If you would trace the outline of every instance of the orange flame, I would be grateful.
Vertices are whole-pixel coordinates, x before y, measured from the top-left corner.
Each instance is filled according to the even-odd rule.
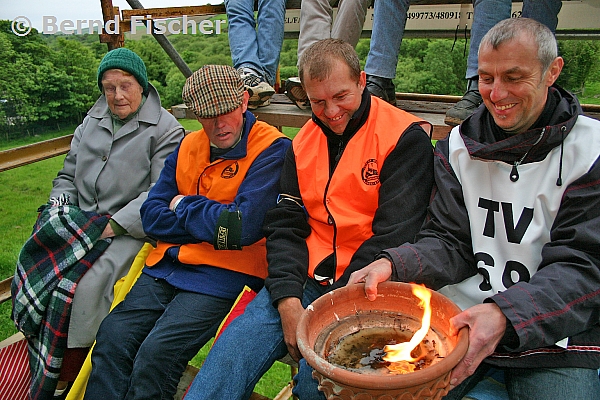
[[[425,337],[430,328],[431,314],[431,308],[430,303],[431,291],[423,286],[413,285],[412,293],[421,300],[419,306],[424,308],[421,328],[415,333],[410,341],[392,345],[387,345],[383,348],[386,353],[382,360],[399,364],[387,367],[392,371],[400,373],[406,373],[414,371],[414,365],[408,363],[419,360],[412,357],[411,353],[421,342]]]

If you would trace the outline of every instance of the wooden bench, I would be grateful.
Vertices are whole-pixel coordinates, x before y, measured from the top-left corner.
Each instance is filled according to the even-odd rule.
[[[455,103],[460,100],[461,96],[437,95],[406,93],[396,93],[396,103],[398,107],[415,115],[433,124],[432,140],[439,140],[445,138],[452,128],[444,123],[445,112]],[[279,128],[286,127],[292,127],[301,128],[311,117],[311,111],[298,109],[284,94],[276,94],[272,97],[270,106],[260,107],[251,111],[255,114],[258,120],[264,121]],[[172,107],[172,113],[178,118],[196,119],[195,115],[183,104]],[[582,105],[585,115],[600,120],[600,105]]]

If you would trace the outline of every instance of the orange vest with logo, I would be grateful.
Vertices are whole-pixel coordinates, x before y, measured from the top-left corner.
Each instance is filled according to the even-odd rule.
[[[380,183],[379,172],[388,155],[393,151],[405,130],[413,124],[427,125],[427,123],[413,115],[386,105],[376,97],[372,97],[370,114],[366,122],[351,139],[343,153],[332,176],[329,173],[329,152],[326,137],[318,126],[311,120],[301,130],[292,142],[295,156],[300,193],[308,214],[311,233],[306,241],[309,255],[309,277],[314,278],[315,267],[331,254],[335,253],[336,280],[340,278],[359,246],[373,235],[372,228],[373,219],[378,206]]]
[[[176,177],[179,194],[186,195],[201,195],[222,203],[229,203],[233,201],[239,188],[254,160],[276,140],[285,136],[273,127],[263,122],[257,121],[250,131],[247,141],[247,153],[245,157],[240,159],[219,159],[210,163],[210,144],[207,136],[203,130],[192,132],[185,137],[181,144],[177,160]],[[265,238],[240,250],[215,250],[212,243],[204,242],[180,245],[159,241],[156,248],[149,254],[145,264],[151,267],[159,262],[164,256],[167,249],[174,246],[179,246],[178,261],[185,264],[194,265],[204,264],[227,269],[251,275],[264,279],[267,275],[267,268]]]

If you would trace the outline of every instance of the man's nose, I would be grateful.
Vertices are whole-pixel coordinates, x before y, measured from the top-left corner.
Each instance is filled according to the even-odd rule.
[[[492,102],[496,102],[503,99],[507,96],[507,90],[505,84],[500,80],[495,80],[493,84],[491,86],[490,99]]]

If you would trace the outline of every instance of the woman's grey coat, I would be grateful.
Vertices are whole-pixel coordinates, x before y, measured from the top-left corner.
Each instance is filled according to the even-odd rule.
[[[109,247],[80,281],[75,292],[68,335],[68,347],[88,347],[92,345],[100,322],[108,313],[113,297],[113,284],[126,274],[133,260],[147,238],[142,227],[139,210],[149,190],[157,180],[166,158],[175,148],[184,135],[184,129],[168,111],[161,107],[160,99],[155,88],[150,86],[147,99],[137,114],[115,133],[113,129],[113,123],[105,97],[101,96],[89,111],[83,122],[76,130],[62,169],[54,180],[50,197],[58,197],[64,193],[69,195],[71,203],[86,211],[91,211],[101,214],[110,214],[113,220],[127,230],[127,234],[114,237]]]

